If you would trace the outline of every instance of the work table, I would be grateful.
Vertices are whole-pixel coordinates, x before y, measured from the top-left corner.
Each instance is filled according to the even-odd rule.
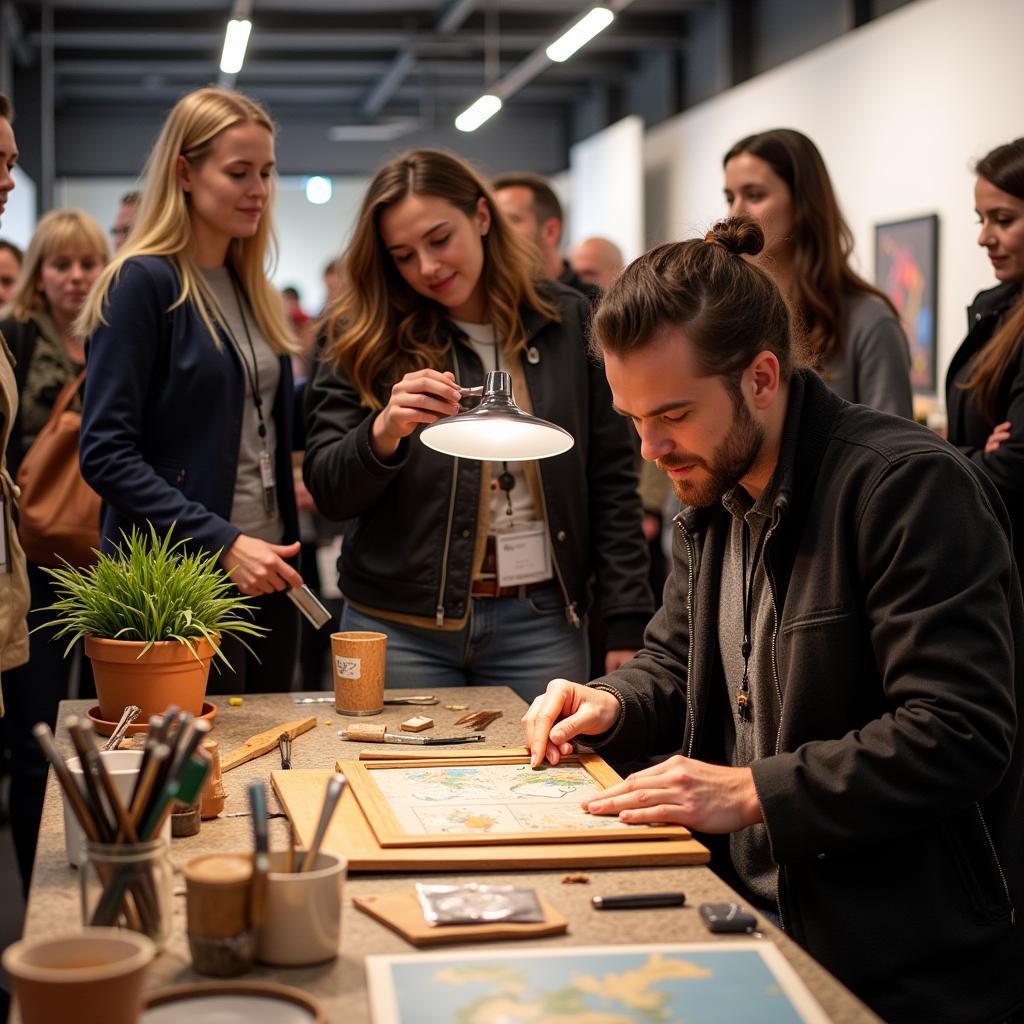
[[[352,905],[352,896],[412,889],[416,880],[455,883],[476,879],[496,884],[531,885],[569,920],[568,934],[527,941],[434,947],[438,952],[462,949],[507,950],[511,960],[519,947],[605,945],[636,943],[734,940],[734,936],[711,936],[701,924],[697,910],[700,903],[735,900],[738,896],[706,866],[586,869],[589,884],[565,884],[566,869],[511,872],[475,872],[472,876],[448,874],[358,874],[345,881],[341,952],[336,962],[309,968],[274,968],[257,965],[243,979],[270,980],[299,987],[321,1003],[330,1022],[367,1024],[371,1021],[364,969],[366,955],[414,953],[415,947]],[[422,712],[435,719],[434,734],[444,734],[461,713],[445,710],[446,703],[503,710],[504,715],[486,728],[486,747],[521,747],[523,702],[507,687],[434,689],[441,702],[431,707],[389,706],[375,719],[338,716],[332,704],[295,704],[290,694],[247,695],[239,706],[230,706],[226,696],[210,697],[218,709],[211,735],[224,755],[253,735],[313,715],[318,725],[292,742],[292,768],[330,770],[337,759],[355,759],[368,744],[341,742],[337,730],[353,723],[386,722],[394,731],[405,718]],[[80,921],[78,872],[68,866],[65,855],[62,806],[58,785],[50,773],[24,932],[33,937],[75,930]],[[759,917],[762,940],[776,944],[835,1024],[878,1022],[878,1018],[787,937]],[[192,970],[186,935],[184,885],[176,871],[173,934],[148,971],[147,989],[208,980]],[[172,840],[169,856],[176,869],[200,853],[252,850],[250,819],[222,817],[202,823],[199,835]],[[277,749],[223,775],[228,797],[224,813],[247,811],[246,784],[257,779],[267,783],[270,812],[281,810],[270,784],[270,772],[281,768]],[[591,896],[630,891],[682,890],[687,894],[685,908],[597,912],[590,905]],[[271,848],[283,849],[288,841],[287,820],[275,817],[270,822]],[[85,714],[89,701],[64,701],[60,707],[58,725],[70,714]],[[56,734],[65,755],[73,753],[63,727]],[[16,1011],[9,1024],[18,1024]]]

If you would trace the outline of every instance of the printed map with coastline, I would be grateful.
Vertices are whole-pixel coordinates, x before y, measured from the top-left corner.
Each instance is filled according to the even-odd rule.
[[[773,948],[613,947],[598,951],[584,949],[521,954],[512,962],[497,954],[476,954],[455,959],[444,954],[370,958],[369,967],[375,1024],[722,1024],[826,1024],[827,1019]]]
[[[390,769],[373,772],[373,778],[406,832],[413,835],[456,833],[498,834],[567,829],[621,829],[624,825],[614,816],[596,816],[585,813],[580,805],[583,800],[600,792],[600,788],[582,766],[570,765],[534,769],[527,765],[486,765]]]

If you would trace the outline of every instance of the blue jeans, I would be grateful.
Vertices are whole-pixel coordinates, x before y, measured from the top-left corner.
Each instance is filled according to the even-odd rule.
[[[564,614],[564,602],[559,587],[555,584],[524,597],[472,598],[469,620],[463,629],[456,631],[435,630],[399,624],[369,616],[346,605],[341,616],[341,630],[373,630],[387,634],[386,687],[393,688],[427,689],[447,686],[506,685],[528,702],[543,692],[551,679],[559,677],[581,682],[589,680],[587,633],[568,624]]]

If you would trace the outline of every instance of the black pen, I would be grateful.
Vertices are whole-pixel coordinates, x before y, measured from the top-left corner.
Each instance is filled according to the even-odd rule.
[[[591,901],[594,908],[598,910],[647,908],[681,906],[685,904],[685,894],[681,892],[664,892],[662,893],[643,893],[593,897]]]

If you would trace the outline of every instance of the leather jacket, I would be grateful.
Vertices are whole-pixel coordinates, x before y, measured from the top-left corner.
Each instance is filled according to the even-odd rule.
[[[1024,706],[1024,612],[1004,508],[992,483],[948,444],[921,426],[837,399],[813,373],[794,374],[777,474],[781,474],[764,555],[776,615],[770,642],[781,709],[775,753],[751,764],[778,878],[776,908],[785,931],[889,1022],[995,1022],[1024,1007],[1024,927],[1014,911],[1024,903],[1024,749],[1018,741],[1017,707]],[[718,588],[728,512],[720,505],[685,510],[677,517],[672,571],[662,608],[649,625],[643,650],[621,670],[593,682],[619,694],[624,710],[615,729],[592,742],[607,757],[676,750],[705,762],[724,763],[725,714],[730,714],[718,645]]]
[[[319,510],[331,519],[348,520],[339,564],[340,588],[347,599],[376,614],[431,628],[460,629],[469,616],[471,580],[480,563],[486,525],[483,463],[452,458],[427,448],[418,438],[419,429],[402,441],[393,460],[380,461],[370,447],[370,430],[375,415],[362,402],[349,378],[322,360],[307,391],[307,444],[302,473]],[[584,339],[590,312],[586,301],[571,289],[553,283],[548,285],[561,310],[561,323],[550,322],[530,308],[522,310],[529,341],[510,371],[518,405],[563,427],[575,437],[574,447],[560,456],[539,461],[539,508],[547,522],[555,574],[563,595],[567,619],[578,625],[588,606],[588,579],[594,572],[609,633],[608,648],[637,648],[653,608],[637,483],[627,421],[614,412],[604,372],[587,357]],[[446,366],[463,386],[480,386],[484,377],[481,362],[453,325]],[[391,390],[389,381],[378,390],[384,404]]]

